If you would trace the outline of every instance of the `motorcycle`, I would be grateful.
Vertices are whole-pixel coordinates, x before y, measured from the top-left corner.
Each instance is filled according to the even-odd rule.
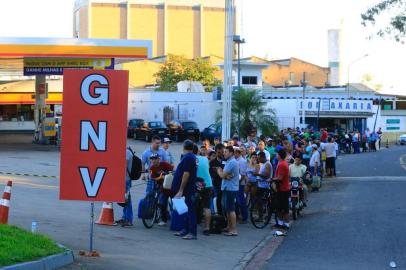
[[[293,219],[296,220],[301,211],[303,210],[304,206],[304,200],[303,185],[300,180],[300,178],[296,178],[292,177],[291,180],[291,187],[290,206],[291,210]]]

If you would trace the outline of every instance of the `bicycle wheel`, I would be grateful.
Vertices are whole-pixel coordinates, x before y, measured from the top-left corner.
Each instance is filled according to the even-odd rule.
[[[261,229],[265,228],[269,223],[271,218],[271,209],[270,204],[266,199],[262,198],[259,198],[252,200],[250,210],[250,218],[251,222],[256,228]]]
[[[158,206],[157,202],[154,197],[154,199],[150,200],[148,205],[144,206],[145,207],[142,216],[142,220],[143,224],[146,228],[151,229],[157,219],[158,213]]]

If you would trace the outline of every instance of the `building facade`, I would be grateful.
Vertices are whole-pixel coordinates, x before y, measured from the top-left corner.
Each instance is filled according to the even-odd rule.
[[[74,11],[74,36],[80,38],[98,38],[121,39],[151,40],[153,44],[152,55],[153,57],[171,54],[183,55],[188,58],[194,58],[212,55],[224,56],[225,14],[225,1],[211,0],[88,0],[76,0]]]

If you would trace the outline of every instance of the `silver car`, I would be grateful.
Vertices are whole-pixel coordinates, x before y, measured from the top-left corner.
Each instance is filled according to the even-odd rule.
[[[399,142],[401,145],[406,144],[406,134],[404,134],[399,137]]]

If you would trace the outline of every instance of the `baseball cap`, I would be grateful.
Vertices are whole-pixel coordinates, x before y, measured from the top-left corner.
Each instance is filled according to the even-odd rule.
[[[152,153],[150,157],[148,158],[151,159],[155,159],[160,158],[158,154],[156,153]]]
[[[317,150],[318,146],[316,144],[312,144],[312,148],[316,148]]]
[[[163,143],[170,143],[173,141],[169,139],[170,138],[165,137],[163,140]]]

